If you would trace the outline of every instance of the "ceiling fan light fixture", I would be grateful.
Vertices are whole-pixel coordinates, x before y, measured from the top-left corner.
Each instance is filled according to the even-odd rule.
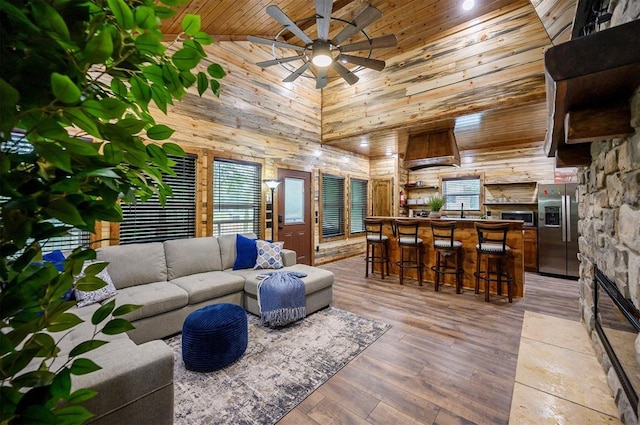
[[[474,7],[475,1],[473,0],[465,0],[462,5],[462,8],[466,11],[470,10]]]
[[[327,67],[333,62],[333,58],[329,44],[325,42],[320,41],[316,41],[313,45],[312,50],[312,63],[319,67]]]

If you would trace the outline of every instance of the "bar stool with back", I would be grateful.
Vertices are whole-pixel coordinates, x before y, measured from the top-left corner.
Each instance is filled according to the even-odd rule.
[[[395,224],[398,243],[400,251],[400,261],[396,263],[400,270],[400,284],[403,285],[404,275],[404,269],[408,268],[417,270],[419,286],[422,286],[422,271],[425,265],[422,261],[423,249],[423,241],[418,236],[418,229],[421,221],[414,219],[396,219]],[[409,249],[409,257],[405,259],[405,251]],[[414,259],[410,259],[413,252]]]
[[[476,247],[477,259],[476,257],[475,288],[475,293],[479,294],[480,279],[485,282],[485,301],[489,302],[489,296],[490,282],[495,281],[497,285],[497,289],[498,295],[502,295],[502,288],[503,278],[507,285],[508,300],[511,304],[513,295],[513,276],[510,272],[510,266],[509,261],[511,257],[511,248],[506,244],[507,234],[509,228],[509,224],[496,224],[478,223],[474,223],[478,237],[478,243]],[[495,266],[495,271],[491,272],[491,266],[492,260]],[[484,258],[486,265],[484,269],[480,266]]]
[[[384,221],[381,219],[365,218],[366,246],[366,254],[365,258],[366,266],[366,277],[369,277],[369,265],[371,268],[371,273],[374,273],[375,264],[381,264],[381,276],[383,280],[385,276],[385,263],[386,265],[386,274],[389,275],[389,266],[390,262],[389,249],[389,237],[382,234]],[[376,256],[376,248],[380,249]]]
[[[447,274],[456,274],[456,293],[460,295],[462,288],[462,276],[464,272],[462,265],[462,242],[454,240],[454,234],[456,226],[456,221],[440,221],[432,220],[431,225],[433,242],[433,246],[435,254],[435,265],[431,267],[435,274],[435,291],[439,290],[440,282],[444,283],[444,279]],[[447,264],[449,259],[455,260],[451,264]]]

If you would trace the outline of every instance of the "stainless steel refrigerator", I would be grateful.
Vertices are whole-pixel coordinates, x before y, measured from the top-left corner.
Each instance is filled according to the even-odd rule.
[[[578,219],[577,184],[543,184],[538,186],[538,245],[539,269],[541,273],[572,277],[578,277],[579,273],[578,248],[578,238],[577,223]]]

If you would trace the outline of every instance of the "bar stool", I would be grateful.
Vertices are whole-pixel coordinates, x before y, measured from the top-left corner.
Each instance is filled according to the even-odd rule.
[[[400,253],[400,261],[396,263],[400,270],[400,284],[403,285],[404,273],[404,269],[409,268],[417,268],[419,285],[422,286],[422,272],[424,265],[422,261],[423,247],[423,241],[418,236],[418,228],[420,224],[420,220],[398,219],[395,221],[396,231]],[[408,256],[405,260],[405,250],[410,251]],[[414,259],[411,259],[411,253],[413,253]]]
[[[476,279],[475,284],[475,293],[479,294],[480,279],[485,281],[485,301],[489,302],[489,290],[491,281],[497,282],[497,293],[502,296],[502,286],[503,278],[507,285],[508,301],[512,303],[513,277],[509,272],[509,262],[511,248],[506,244],[507,234],[509,228],[509,224],[489,224],[476,222],[475,226],[478,236],[478,244],[476,245],[477,259],[476,258],[477,266],[474,275]],[[486,265],[483,271],[481,265],[483,259],[486,260]],[[491,263],[493,262],[495,266],[495,271],[491,272]]]
[[[435,274],[435,291],[439,291],[440,282],[444,283],[445,274],[456,274],[456,293],[460,295],[462,288],[462,276],[464,272],[462,266],[462,242],[453,239],[456,226],[456,221],[436,221],[432,220],[431,225],[434,253],[435,251],[435,265],[431,267]],[[454,260],[453,264],[448,265],[447,258]]]
[[[386,265],[386,274],[389,275],[389,266],[390,262],[389,249],[389,237],[382,234],[384,221],[380,219],[365,218],[366,246],[366,255],[365,259],[366,265],[366,277],[369,277],[369,265],[371,265],[371,272],[373,275],[375,264],[381,264],[381,276],[383,280],[385,276],[385,263]],[[377,246],[379,250],[379,254],[375,255]]]

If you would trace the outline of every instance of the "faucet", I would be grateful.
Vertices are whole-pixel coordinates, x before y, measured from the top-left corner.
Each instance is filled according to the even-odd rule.
[[[461,203],[460,218],[465,218],[464,215],[464,203]]]

